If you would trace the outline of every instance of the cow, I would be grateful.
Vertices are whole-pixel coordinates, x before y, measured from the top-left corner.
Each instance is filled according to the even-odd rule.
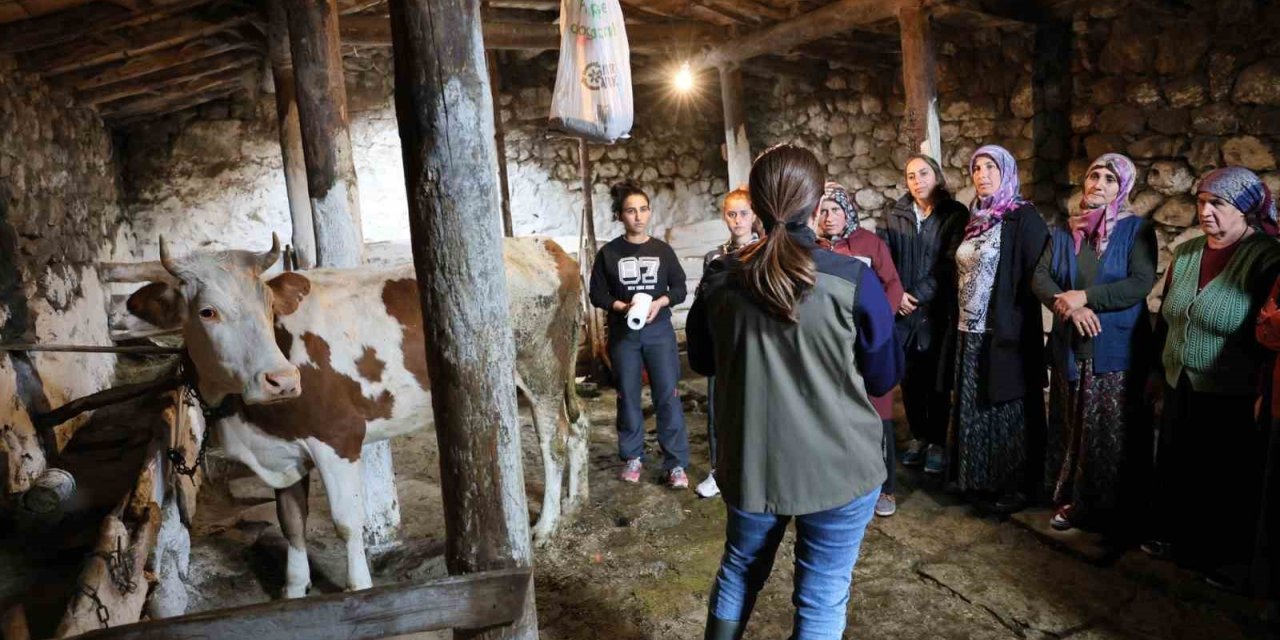
[[[316,469],[325,485],[335,527],[347,550],[347,589],[371,587],[362,533],[364,514],[360,455],[362,446],[421,428],[432,420],[423,315],[412,263],[389,268],[321,269],[264,277],[280,256],[279,239],[273,235],[271,249],[263,253],[238,250],[199,252],[176,259],[160,237],[160,267],[149,267],[154,281],[132,294],[125,305],[131,314],[161,328],[181,328],[198,392],[229,456],[246,465],[276,492],[280,525],[288,543],[284,597],[305,596],[310,582],[305,535],[309,471]],[[571,514],[587,499],[587,422],[574,390],[574,374],[579,332],[581,280],[577,263],[550,239],[505,239],[504,254],[516,351],[515,374],[518,394],[530,407],[546,474],[542,510],[533,532],[535,543],[544,544],[555,531],[561,514]],[[568,460],[568,493],[562,509],[561,497],[566,456]]]

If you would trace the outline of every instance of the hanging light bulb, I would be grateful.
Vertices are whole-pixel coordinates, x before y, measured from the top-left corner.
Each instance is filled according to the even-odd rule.
[[[684,62],[674,76],[674,85],[677,91],[681,93],[689,93],[694,87],[694,75],[688,62]]]

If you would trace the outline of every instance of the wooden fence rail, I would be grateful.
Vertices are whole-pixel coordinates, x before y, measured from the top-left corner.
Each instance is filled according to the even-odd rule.
[[[351,640],[381,638],[417,632],[457,628],[480,628],[509,624],[520,617],[527,588],[532,577],[531,568],[516,568],[454,576],[423,582],[388,585],[355,592],[328,594],[219,610],[104,629],[77,636],[86,640],[139,640],[146,639],[187,640],[217,638],[264,640]]]

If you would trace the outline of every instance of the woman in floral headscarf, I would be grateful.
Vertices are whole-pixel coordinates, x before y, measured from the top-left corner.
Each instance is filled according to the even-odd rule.
[[[954,368],[955,402],[948,442],[953,467],[948,472],[961,490],[999,511],[1013,511],[1024,505],[1027,492],[1038,486],[1042,477],[1044,427],[1043,400],[1044,366],[1040,306],[1030,287],[1033,274],[1048,239],[1048,229],[1033,205],[1020,198],[1017,165],[1011,154],[1001,146],[989,145],[979,148],[970,159],[970,174],[977,192],[956,256],[958,279],[958,324],[948,332],[943,352]]]
[[[830,251],[855,258],[872,268],[883,287],[892,309],[896,315],[904,291],[887,245],[871,231],[860,227],[857,213],[844,186],[834,182],[827,182],[824,188],[824,195],[819,212],[819,224],[827,238],[835,238]],[[893,420],[892,392],[881,396],[870,396],[871,400],[881,420],[884,432],[883,446],[885,463],[888,474],[875,508],[876,515],[883,517],[892,516],[896,511],[895,487],[896,441]]]
[[[1163,343],[1163,413],[1156,454],[1157,507],[1152,522],[1159,540],[1142,545],[1147,552],[1173,556],[1180,564],[1202,571],[1215,584],[1240,587],[1243,583],[1259,509],[1263,465],[1256,411],[1260,378],[1275,356],[1258,345],[1258,319],[1267,324],[1269,314],[1259,314],[1280,268],[1280,244],[1275,240],[1276,210],[1270,193],[1258,177],[1246,168],[1228,167],[1207,173],[1197,187],[1199,223],[1204,235],[1177,246],[1168,273],[1160,317],[1160,333],[1167,335]],[[1209,510],[1212,516],[1187,517],[1187,509]]]
[[[1152,225],[1132,212],[1128,200],[1136,175],[1134,164],[1124,155],[1108,153],[1093,161],[1086,175],[1082,200],[1063,226],[1052,230],[1050,242],[1039,262],[1032,286],[1038,298],[1055,313],[1049,347],[1052,376],[1047,441],[1046,483],[1057,510],[1049,523],[1055,530],[1067,530],[1088,520],[1093,525],[1110,526],[1120,514],[1122,480],[1135,478],[1128,460],[1141,464],[1141,450],[1150,451],[1143,397],[1150,328],[1145,316],[1145,300],[1155,281],[1157,245]]]

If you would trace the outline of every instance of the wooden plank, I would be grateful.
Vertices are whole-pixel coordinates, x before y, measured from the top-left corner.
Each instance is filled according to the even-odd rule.
[[[78,93],[77,97],[82,103],[97,105],[116,101],[133,96],[152,93],[162,89],[212,75],[230,71],[240,71],[259,62],[257,55],[246,51],[232,51],[203,60],[191,62],[140,77]]]
[[[446,524],[446,563],[452,572],[463,573],[498,567],[529,567],[533,562],[524,483],[513,370],[515,353],[501,240],[491,215],[499,209],[491,90],[487,78],[478,0],[397,0],[391,3],[396,102],[409,208],[410,233],[423,317],[432,319],[424,328]],[[521,616],[508,628],[454,633],[455,640],[537,639],[538,631],[532,583],[525,592]]]
[[[124,402],[153,393],[160,393],[176,388],[181,382],[176,378],[172,378],[122,385],[97,392],[68,402],[50,412],[38,415],[33,421],[38,428],[49,428],[59,425],[84,412]],[[179,354],[182,349],[176,349]]]
[[[0,25],[0,53],[15,53],[59,45],[118,29],[146,25],[206,4],[212,0],[181,0],[173,3],[154,5],[144,11],[136,12],[109,2],[96,2],[75,8],[23,21],[19,24]]]
[[[314,224],[308,189],[307,176],[297,102],[297,88],[290,47],[286,13],[281,0],[266,0],[268,16],[268,50],[275,93],[277,120],[286,190],[292,222],[292,252],[295,269],[310,269],[316,265],[316,254]]]
[[[168,478],[170,486],[174,489],[181,521],[190,529],[197,509],[198,495],[205,477],[205,469],[198,464],[198,454],[204,438],[208,437],[208,426],[201,412],[186,402],[182,388],[171,392],[172,403],[163,411],[162,417],[169,428],[167,447],[180,451],[186,465],[195,469],[194,474],[189,475],[181,473],[166,461],[164,477]]]
[[[747,185],[751,164],[751,155],[749,141],[747,137],[745,113],[743,97],[741,71],[735,67],[721,67],[719,74],[723,108],[729,182],[730,190]]]
[[[454,628],[471,628],[510,623],[522,614],[523,594],[532,584],[531,569],[517,568],[455,576],[424,582],[387,585],[356,592],[328,594],[213,611],[94,631],[81,636],[85,640],[190,640],[218,638],[265,640],[359,640]]]
[[[225,31],[248,22],[249,16],[237,15],[216,19],[206,19],[182,15],[167,18],[145,27],[108,34],[86,41],[34,51],[19,57],[24,69],[47,76],[62,74],[160,51]]]
[[[839,0],[792,19],[721,44],[714,49],[689,61],[692,69],[697,70],[737,63],[765,54],[787,51],[804,44],[846,31],[854,27],[889,19],[895,17],[896,4],[885,0]]]
[[[241,68],[234,68],[165,87],[159,87],[143,95],[126,98],[98,105],[101,113],[106,117],[110,116],[117,117],[122,113],[148,111],[147,105],[162,105],[167,101],[180,101],[189,96],[230,86],[244,86],[247,69]]]
[[[898,16],[901,30],[902,48],[902,68],[906,98],[905,125],[909,140],[908,144],[912,152],[926,153],[939,163],[943,163],[935,81],[936,75],[934,53],[930,34],[929,17],[923,5],[923,0],[900,0]]]
[[[488,69],[492,96],[495,133],[494,137],[497,160],[502,223],[505,237],[514,237],[505,147],[504,126],[501,117],[501,109],[499,99],[501,92],[502,78],[498,51],[490,50],[486,52],[486,64]]]
[[[144,519],[133,524],[124,522],[123,505],[105,518],[93,555],[87,561],[78,581],[79,589],[71,599],[55,634],[57,638],[76,636],[109,625],[128,625],[140,618],[149,588],[145,572],[145,563],[155,543],[160,521],[160,507],[154,502],[146,506],[142,514]],[[113,556],[118,559],[107,562]]]
[[[0,345],[0,352],[61,352],[84,353],[102,353],[148,355],[164,355],[181,353],[181,349],[151,346],[109,346],[87,345],[70,345],[19,343]]]
[[[174,67],[194,63],[233,51],[259,51],[260,47],[255,42],[233,37],[225,37],[220,39],[214,38],[194,41],[181,46],[135,58],[130,58],[93,69],[73,72],[58,77],[59,84],[71,86],[80,91],[87,91],[160,72]]]
[[[103,118],[114,126],[120,126],[134,122],[140,119],[153,118],[157,116],[187,109],[226,97],[243,89],[243,81],[237,80],[223,81],[207,89],[195,94],[180,94],[161,95],[142,99],[129,103],[127,107],[102,112]]]
[[[31,637],[24,606],[20,603],[8,607],[0,617],[0,637],[4,640],[30,640]]]
[[[528,23],[486,22],[482,25],[485,49],[512,50],[554,50],[560,47],[560,35],[558,26],[552,23]],[[674,42],[689,45],[709,42],[717,36],[718,30],[707,24],[684,23],[630,24],[626,26],[632,52],[665,52]],[[339,30],[344,45],[391,46],[389,18],[378,16],[349,16],[342,19]]]

